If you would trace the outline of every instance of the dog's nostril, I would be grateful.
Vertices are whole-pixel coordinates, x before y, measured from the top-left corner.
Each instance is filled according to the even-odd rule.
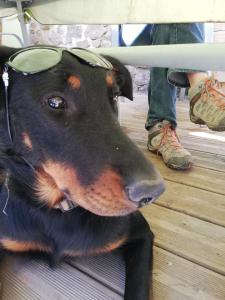
[[[139,201],[139,207],[145,206],[147,204],[153,200],[153,198],[151,197],[147,197],[142,199]]]
[[[138,207],[141,207],[151,202],[152,202],[156,199],[164,192],[165,188],[164,182],[160,179],[156,180],[142,180],[136,183],[132,184],[127,187],[127,193],[130,201],[134,202],[136,203]]]

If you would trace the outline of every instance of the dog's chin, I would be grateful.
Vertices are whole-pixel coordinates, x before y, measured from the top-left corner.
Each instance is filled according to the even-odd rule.
[[[114,217],[125,216],[130,214],[136,211],[138,208],[136,205],[127,203],[129,204],[127,206],[123,205],[123,207],[117,206],[111,207],[102,205],[101,207],[100,203],[94,203],[96,202],[89,203],[89,205],[80,204],[77,202],[73,201],[75,208],[75,209],[79,207],[80,207],[98,216],[107,217]]]
[[[129,208],[130,209],[126,209],[115,211],[109,211],[105,210],[99,211],[99,210],[95,212],[93,211],[92,213],[96,214],[96,215],[104,217],[104,216],[107,217],[116,217],[125,216],[130,214],[136,211],[137,209],[138,208],[133,209]]]

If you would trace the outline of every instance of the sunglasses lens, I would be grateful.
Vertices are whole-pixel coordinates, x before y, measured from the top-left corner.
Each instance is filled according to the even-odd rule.
[[[90,65],[94,67],[102,67],[108,69],[113,69],[113,67],[111,63],[103,57],[92,52],[88,50],[84,49],[83,49],[76,48],[68,50],[71,52],[76,56]]]
[[[12,56],[9,61],[8,64],[9,65],[16,70],[24,73],[28,73],[30,74],[40,72],[48,69],[58,64],[61,58],[60,54],[56,51],[53,49],[45,49],[38,48],[36,49],[28,49],[24,51],[19,52]]]

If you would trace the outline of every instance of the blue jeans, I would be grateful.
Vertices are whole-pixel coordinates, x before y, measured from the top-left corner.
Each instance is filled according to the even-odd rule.
[[[177,69],[159,68],[153,67],[155,68],[151,68],[150,80],[148,94],[149,109],[146,122],[146,129],[148,129],[156,123],[163,120],[166,120],[170,122],[174,128],[177,126],[176,117],[176,86],[183,87],[189,87],[189,83],[186,74],[192,70]],[[147,25],[141,34],[136,39],[132,45],[151,45],[173,44],[196,43],[204,43],[204,24],[200,23],[188,23],[186,24],[161,24]],[[123,45],[121,38],[119,43]]]

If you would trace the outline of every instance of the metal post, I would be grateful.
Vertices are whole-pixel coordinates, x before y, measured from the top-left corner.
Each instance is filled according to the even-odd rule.
[[[10,2],[16,2],[18,14],[18,18],[20,23],[23,39],[23,45],[26,46],[30,45],[30,41],[26,26],[26,24],[24,20],[24,17],[23,6],[22,2],[30,2],[33,0],[7,0]]]

